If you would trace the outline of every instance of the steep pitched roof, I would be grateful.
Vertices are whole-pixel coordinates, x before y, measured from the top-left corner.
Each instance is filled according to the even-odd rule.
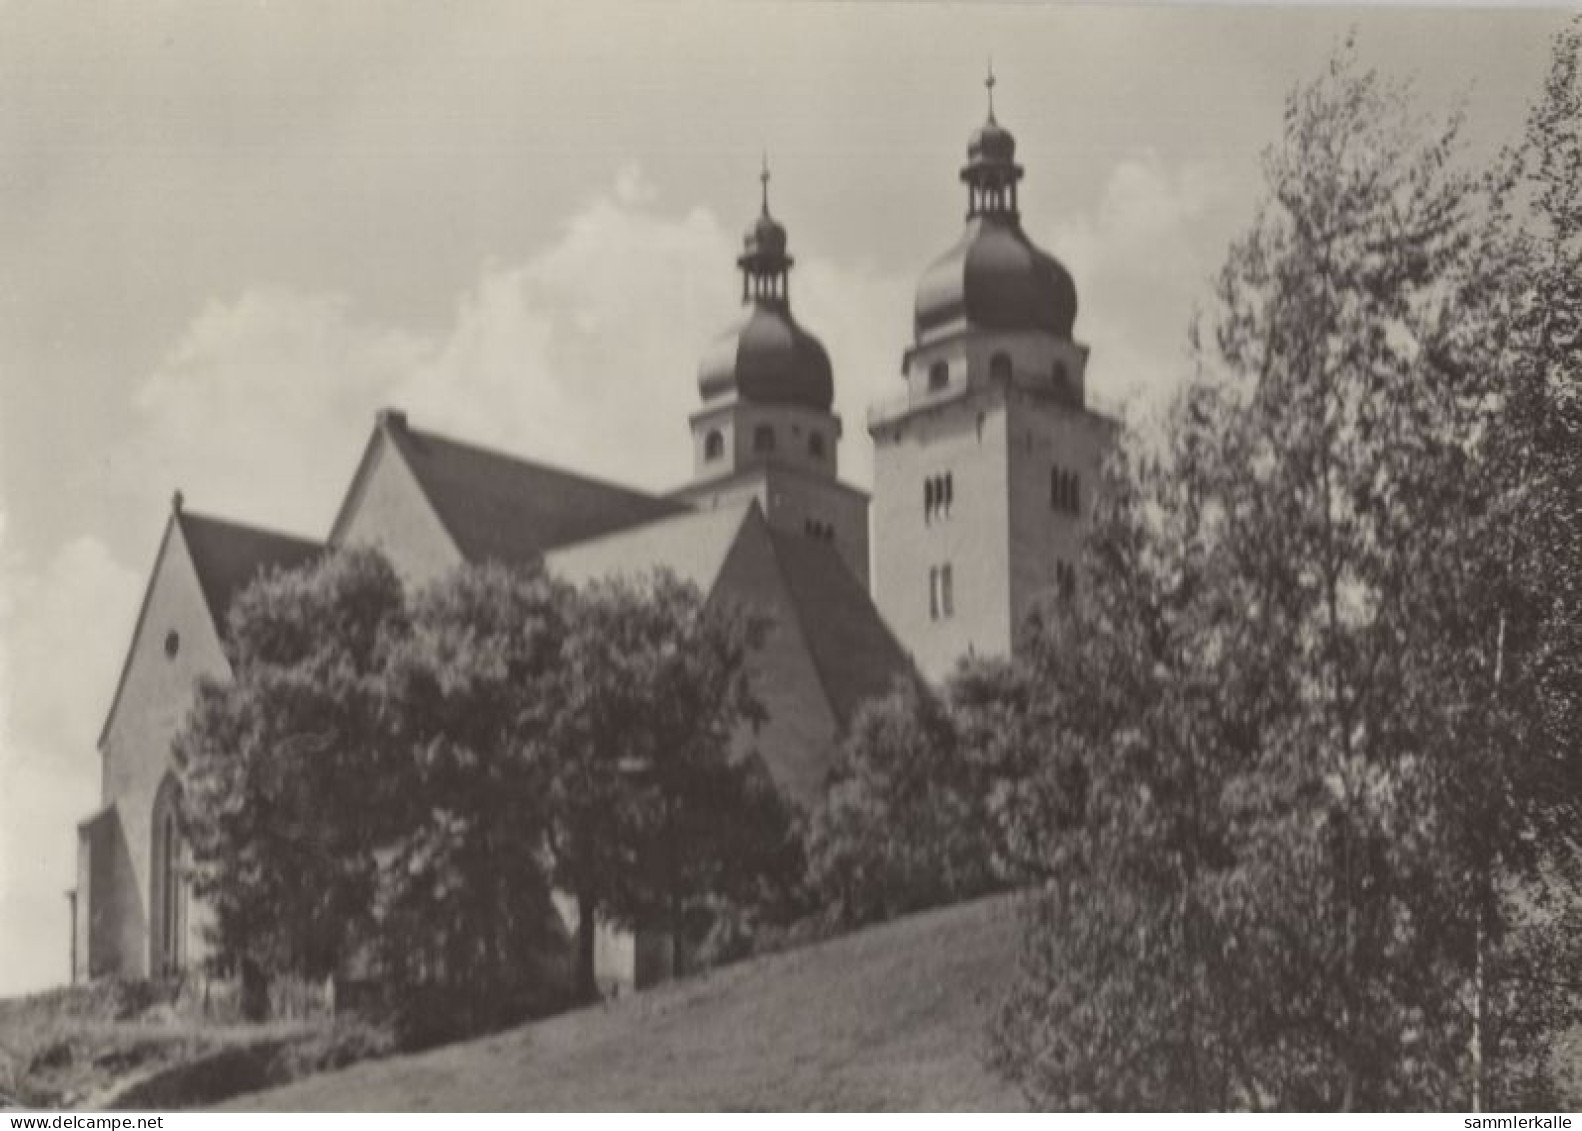
[[[845,730],[863,701],[886,694],[897,677],[915,675],[910,659],[883,621],[873,601],[829,543],[778,530],[769,531],[784,584],[794,606],[815,667],[841,730]]]
[[[763,525],[773,550],[776,568],[836,721],[844,730],[864,700],[887,694],[897,676],[916,674],[909,657],[885,624],[871,598],[830,544]],[[730,551],[750,515],[762,513],[754,499],[727,507],[689,513],[548,552],[543,559],[550,572],[574,583],[665,567],[709,596]]]
[[[549,551],[544,557],[546,568],[555,575],[575,584],[620,573],[665,568],[708,595],[742,526],[756,503],[752,501],[708,511],[691,511],[623,531]]]
[[[137,643],[143,631],[154,586],[174,534],[186,548],[198,579],[206,606],[217,635],[223,637],[230,604],[236,595],[259,574],[274,568],[290,569],[303,563],[323,547],[312,541],[184,511],[179,492],[175,497],[145,589],[114,692],[96,742],[102,747],[121,699]]]
[[[298,537],[252,527],[217,518],[181,511],[177,516],[212,619],[218,632],[224,636],[231,602],[246,586],[262,574],[279,569],[288,570],[304,564],[323,549],[318,543]]]
[[[384,413],[380,423],[415,476],[434,511],[464,557],[470,561],[524,562],[537,559],[544,551],[685,512],[685,505],[408,427],[400,414]]]

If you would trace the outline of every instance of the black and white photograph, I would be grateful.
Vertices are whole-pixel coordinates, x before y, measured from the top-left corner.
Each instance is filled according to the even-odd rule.
[[[1582,7],[801,0],[141,0],[118,4],[0,0],[0,1106],[48,1112],[1460,1112],[1469,1128],[1518,1110],[1558,1129],[1582,1106]]]

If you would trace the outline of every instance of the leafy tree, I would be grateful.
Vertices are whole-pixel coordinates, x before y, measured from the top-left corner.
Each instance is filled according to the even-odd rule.
[[[1006,661],[964,660],[940,696],[911,678],[899,680],[887,697],[867,704],[857,716],[809,832],[809,882],[828,917],[850,926],[981,894],[1041,874],[1043,864],[1026,846],[1042,842],[1041,830],[1070,823],[1081,795],[1080,767],[1067,760],[1038,775],[1033,769],[1048,747],[1047,720],[1030,673]]]
[[[1578,790],[1551,753],[1529,742],[1535,713],[1500,675],[1518,642],[1507,557],[1488,516],[1509,512],[1495,436],[1511,389],[1502,359],[1513,324],[1504,268],[1521,258],[1497,237],[1467,175],[1454,170],[1455,121],[1431,133],[1410,117],[1403,93],[1357,67],[1349,51],[1288,101],[1284,141],[1265,158],[1270,200],[1223,270],[1212,341],[1199,348],[1201,371],[1171,411],[1162,452],[1120,460],[1087,557],[1085,601],[1058,626],[1048,662],[1059,742],[1084,757],[1090,779],[1080,831],[1045,845],[1053,878],[1029,929],[1026,979],[1001,1019],[1000,1057],[1039,1102],[1063,1106],[1417,1107],[1477,1100],[1478,1022],[1495,1004],[1483,990],[1494,957],[1526,970],[1554,948],[1526,945],[1501,896],[1538,876],[1558,818],[1573,812]],[[1524,1098],[1543,1094],[1540,1034],[1510,1024],[1505,1060],[1527,1064]],[[1513,990],[1499,1002],[1509,1020],[1532,997]]]
[[[1542,1091],[1543,1066],[1554,1033],[1577,1013],[1577,986],[1553,975],[1578,965],[1575,895],[1582,877],[1578,838],[1582,822],[1582,769],[1573,752],[1582,717],[1582,561],[1577,552],[1582,519],[1582,63],[1582,22],[1575,21],[1555,39],[1551,65],[1521,141],[1492,179],[1495,209],[1484,247],[1492,313],[1479,366],[1492,377],[1478,456],[1489,472],[1487,504],[1470,519],[1477,535],[1467,562],[1480,584],[1463,607],[1458,644],[1475,661],[1469,685],[1481,695],[1473,711],[1478,741],[1459,800],[1475,833],[1461,843],[1477,901],[1473,923],[1471,1102],[1476,1109]]]
[[[423,1024],[470,1031],[519,1016],[547,1003],[562,939],[550,898],[544,840],[549,821],[548,796],[556,752],[551,743],[562,695],[559,669],[575,595],[539,572],[488,565],[463,567],[418,594],[411,612],[411,630],[390,645],[382,691],[392,741],[403,757],[399,781],[385,783],[391,839],[382,849],[378,917],[379,968],[385,977],[417,989],[409,1011]]]
[[[751,689],[749,660],[765,629],[763,623],[725,605],[704,602],[696,589],[662,570],[645,579],[594,582],[579,594],[563,653],[563,705],[555,727],[556,754],[549,784],[549,842],[555,882],[577,900],[576,982],[582,996],[594,995],[594,925],[601,919],[627,926],[664,926],[671,934],[679,964],[687,948],[686,915],[715,897],[738,895],[762,878],[771,862],[784,859],[790,832],[762,786],[754,781],[754,761],[733,753],[738,736],[765,716]]]
[[[383,558],[372,552],[350,551],[331,555],[297,572],[273,574],[248,588],[232,605],[227,632],[231,679],[202,681],[174,749],[184,788],[184,829],[193,849],[195,892],[213,912],[212,936],[217,959],[252,982],[264,974],[286,971],[319,978],[336,970],[370,939],[380,870],[376,851],[389,835],[386,788],[403,778],[401,762],[381,719],[383,648],[387,637],[404,631],[406,613],[400,583]]]

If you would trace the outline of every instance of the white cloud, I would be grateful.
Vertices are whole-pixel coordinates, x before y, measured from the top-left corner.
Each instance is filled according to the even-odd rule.
[[[416,425],[570,468],[659,490],[680,484],[691,465],[686,416],[697,407],[696,359],[738,312],[737,238],[704,209],[669,215],[658,207],[659,194],[634,165],[569,220],[553,243],[523,263],[490,265],[458,300],[449,326],[426,334],[361,319],[347,296],[258,288],[201,310],[143,383],[113,459],[128,507],[162,522],[168,487],[180,484],[192,509],[320,536],[328,528],[379,406],[404,406]],[[9,590],[0,594],[5,647],[0,659],[0,795],[30,799],[23,812],[8,811],[0,843],[0,923],[37,922],[38,927],[1,935],[0,992],[58,980],[66,973],[65,890],[73,882],[75,824],[99,803],[96,736],[135,617],[147,562],[120,563],[94,538],[70,542],[40,569],[6,561]],[[866,484],[871,464],[862,416],[869,399],[891,390],[905,331],[910,283],[813,257],[799,266],[793,288],[799,316],[831,349],[848,430],[843,450],[847,477]]]
[[[1187,332],[1196,309],[1208,299],[1211,281],[1239,224],[1246,220],[1254,187],[1237,182],[1223,163],[1201,160],[1171,163],[1150,151],[1116,165],[1095,208],[1053,227],[1048,243],[1077,279],[1080,303],[1077,335],[1093,347],[1089,387],[1112,398],[1157,404],[1188,373]]]
[[[491,264],[458,300],[450,326],[430,335],[360,320],[345,297],[259,289],[202,311],[144,384],[136,401],[141,415],[120,453],[132,491],[179,483],[194,508],[310,533],[325,531],[378,407],[399,404],[417,425],[579,470],[661,490],[681,483],[691,464],[686,419],[697,406],[696,365],[708,342],[730,324],[738,307],[737,238],[705,209],[670,215],[655,207],[659,194],[635,165],[626,167],[610,191],[596,197],[566,223],[556,241],[522,264]],[[873,397],[891,391],[908,317],[909,282],[818,258],[799,264],[793,289],[799,317],[831,349],[849,438],[844,450],[849,477],[865,483],[871,475],[862,415]]]
[[[169,485],[181,485],[194,509],[313,534],[326,531],[379,407],[400,404],[418,425],[567,467],[659,490],[680,483],[690,464],[685,418],[696,406],[695,363],[709,341],[729,325],[738,310],[737,236],[704,209],[669,214],[639,168],[630,166],[564,224],[555,241],[522,263],[489,265],[457,301],[449,325],[426,333],[361,318],[347,296],[259,288],[201,310],[142,385],[121,443],[112,453],[130,507],[160,522]],[[0,921],[38,917],[39,932],[7,933],[0,965],[27,983],[59,977],[64,968],[64,888],[71,884],[74,824],[98,803],[94,739],[129,635],[143,578],[92,538],[79,538],[30,576],[9,562],[12,585],[0,614],[5,629],[3,753],[7,795],[38,799],[8,823],[0,845]],[[1078,333],[1094,347],[1094,383],[1103,393],[1156,395],[1181,372],[1186,323],[1224,249],[1236,194],[1211,165],[1167,166],[1153,155],[1117,167],[1096,210],[1056,229],[1044,242],[1073,269],[1083,301]],[[899,355],[909,335],[913,280],[804,253],[791,286],[797,316],[831,351],[846,433],[841,456],[845,478],[865,486],[872,477],[866,406],[899,390]]]

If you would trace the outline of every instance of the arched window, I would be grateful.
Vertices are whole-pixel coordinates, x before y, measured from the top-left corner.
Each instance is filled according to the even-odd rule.
[[[179,971],[186,961],[187,883],[183,866],[184,846],[180,828],[180,786],[173,775],[167,775],[157,791],[152,810],[151,832],[152,840],[150,891],[151,929],[150,946],[152,971],[158,976]]]
[[[945,388],[949,382],[949,371],[948,364],[944,361],[937,361],[930,366],[928,377],[928,387],[930,391],[937,391]]]
[[[772,453],[775,449],[775,436],[772,427],[766,424],[760,424],[755,428],[753,442],[753,450],[758,453]]]
[[[991,356],[989,371],[990,379],[998,381],[1009,381],[1012,375],[1012,362],[1009,354],[998,352]]]
[[[1053,362],[1052,373],[1052,384],[1056,395],[1067,400],[1075,400],[1069,377],[1067,367],[1064,361],[1058,359]]]
[[[931,477],[925,480],[924,489],[924,506],[925,522],[932,518],[936,505],[935,480]]]
[[[724,453],[724,437],[718,430],[712,430],[705,435],[704,452],[705,461],[713,461],[722,458]]]
[[[825,445],[822,433],[812,432],[808,439],[808,451],[811,458],[822,460],[825,455]]]

